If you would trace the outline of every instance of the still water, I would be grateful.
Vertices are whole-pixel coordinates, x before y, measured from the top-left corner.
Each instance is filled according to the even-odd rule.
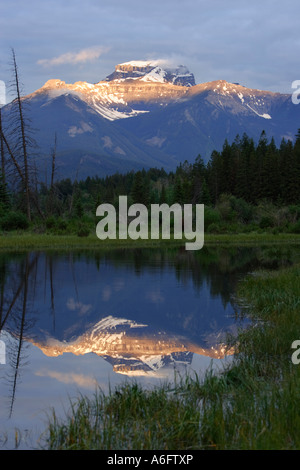
[[[231,352],[226,349],[226,333],[233,334],[248,321],[241,318],[235,296],[238,283],[246,274],[263,267],[272,268],[291,263],[295,258],[295,249],[290,248],[250,247],[204,247],[200,252],[188,252],[181,248],[168,249],[67,252],[37,252],[0,255],[0,447],[13,449],[17,443],[20,448],[37,448],[43,441],[38,439],[45,427],[52,408],[62,417],[68,408],[71,399],[81,394],[92,395],[99,385],[105,392],[125,381],[137,381],[147,388],[195,371],[200,377],[210,367],[220,369],[231,358]]]

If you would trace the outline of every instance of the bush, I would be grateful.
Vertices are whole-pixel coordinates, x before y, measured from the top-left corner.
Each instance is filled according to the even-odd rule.
[[[300,232],[300,220],[297,221],[299,222],[295,223],[297,224],[291,225],[290,230],[292,233],[296,233],[299,234]]]
[[[216,205],[216,208],[220,214],[222,220],[226,222],[231,222],[235,221],[237,217],[237,213],[232,207],[231,201],[232,197],[231,195],[226,194],[222,194],[219,199]]]
[[[46,219],[45,224],[47,229],[52,229],[56,227],[56,218],[54,216],[50,216]]]
[[[260,220],[259,226],[261,229],[268,228],[273,226],[273,221],[270,217],[266,216],[264,216],[263,218],[262,216],[261,222]]]
[[[211,223],[217,224],[221,222],[221,218],[219,212],[214,209],[213,209],[210,207],[205,206],[204,209],[204,221],[205,227],[208,227]]]
[[[85,224],[80,224],[78,228],[78,229],[77,233],[78,237],[87,237],[89,235],[90,231],[89,227]]]
[[[244,225],[242,230],[244,233],[248,233],[255,232],[259,229],[258,225],[257,225],[253,223],[249,224]]]
[[[0,223],[2,229],[6,231],[19,230],[25,230],[29,227],[29,223],[28,220],[24,214],[19,212],[8,212],[5,216],[1,218]]]
[[[207,228],[207,233],[220,233],[220,228],[219,224],[215,223],[211,223]]]
[[[288,209],[290,216],[291,222],[294,223],[299,220],[300,220],[300,206],[294,205],[292,205],[288,207]]]
[[[58,218],[57,221],[57,228],[59,231],[63,231],[67,230],[67,225],[68,227],[66,220],[62,219],[63,218]]]
[[[68,227],[67,221],[61,218],[61,217],[50,216],[45,220],[46,229],[55,234],[62,234],[66,232]]]
[[[238,219],[242,222],[247,223],[252,219],[253,215],[253,207],[249,204],[243,199],[233,196],[231,197],[230,198],[230,204],[232,209],[237,213]]]

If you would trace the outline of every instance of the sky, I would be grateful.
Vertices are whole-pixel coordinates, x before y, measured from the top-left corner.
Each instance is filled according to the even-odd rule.
[[[300,0],[251,0],[179,0],[26,0],[0,0],[0,79],[7,84],[11,81],[11,49],[15,50],[23,94],[31,93],[42,86],[49,79],[59,79],[69,83],[80,81],[97,83],[113,72],[115,65],[133,60],[167,59],[177,65],[185,65],[194,73],[196,84],[222,79],[252,88],[292,94],[292,82],[300,79],[299,60],[300,38]]]

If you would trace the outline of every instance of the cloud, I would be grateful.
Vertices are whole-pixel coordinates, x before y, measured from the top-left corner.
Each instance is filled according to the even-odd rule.
[[[92,46],[92,47],[81,50],[77,52],[68,52],[61,55],[57,57],[50,59],[41,59],[37,61],[37,64],[47,67],[56,66],[65,64],[69,64],[76,65],[81,63],[92,62],[98,59],[102,55],[108,52],[110,48],[103,46]]]
[[[41,370],[36,372],[36,375],[42,377],[49,377],[55,379],[61,383],[70,384],[76,384],[77,386],[84,387],[91,389],[97,385],[96,379],[86,375],[73,373],[72,372],[68,373],[53,371]]]
[[[104,288],[102,292],[102,300],[105,301],[109,301],[111,297],[112,292],[110,287],[108,286],[104,287]]]
[[[84,315],[89,312],[92,307],[91,305],[87,305],[80,302],[76,302],[73,298],[70,298],[67,302],[67,308],[72,311],[77,311],[80,316],[83,315]]]
[[[150,291],[146,294],[146,298],[152,302],[152,303],[159,304],[164,302],[165,300],[164,296],[161,294],[160,289],[155,290]]]

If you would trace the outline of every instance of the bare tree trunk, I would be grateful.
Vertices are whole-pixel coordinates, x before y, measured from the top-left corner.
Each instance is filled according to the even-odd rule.
[[[28,160],[27,149],[27,145],[25,131],[25,126],[23,112],[19,82],[19,77],[15,54],[14,49],[12,49],[13,65],[14,78],[17,95],[17,100],[19,112],[20,126],[21,130],[22,146],[23,151],[24,171],[24,179],[26,203],[27,215],[29,222],[31,219],[30,196],[29,183]]]
[[[24,185],[25,183],[25,179],[19,164],[14,156],[12,151],[3,132],[2,128],[1,131],[1,138],[2,138],[5,145],[12,160],[22,181],[23,183]]]
[[[15,157],[14,156],[5,136],[2,130],[1,135],[2,137],[9,154],[14,164],[21,179],[25,186],[25,178],[19,165]],[[29,187],[28,189],[28,193],[30,197],[31,196],[34,203],[41,217],[44,219],[45,217],[40,208],[38,201],[31,192]]]

